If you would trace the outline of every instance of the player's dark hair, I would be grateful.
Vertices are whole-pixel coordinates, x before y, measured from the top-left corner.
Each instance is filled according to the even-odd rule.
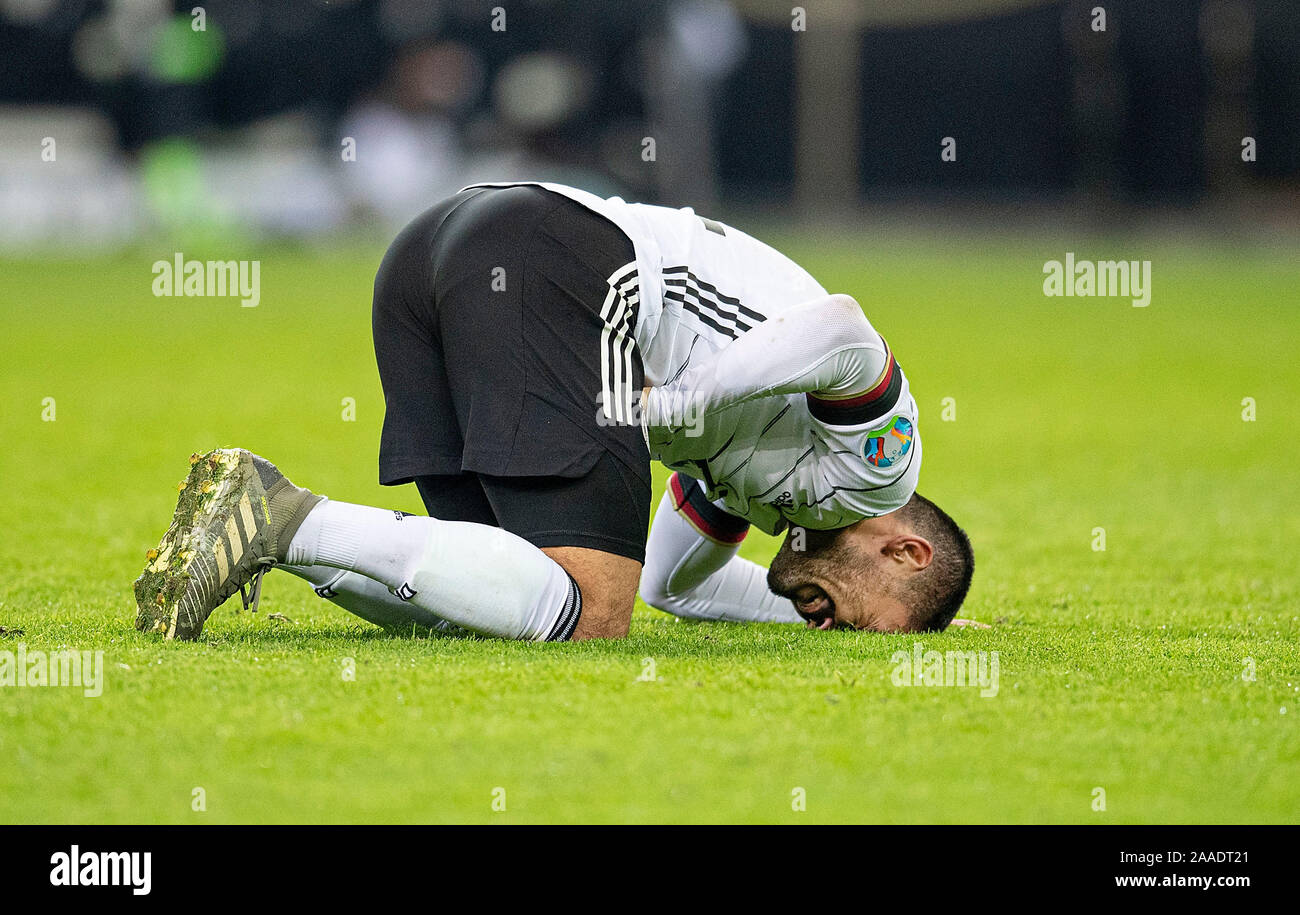
[[[919,631],[941,631],[949,625],[961,606],[969,589],[974,569],[974,554],[969,538],[950,516],[928,499],[916,492],[900,512],[916,534],[928,540],[933,549],[933,557],[928,568],[911,578],[900,597],[910,608],[913,628]]]

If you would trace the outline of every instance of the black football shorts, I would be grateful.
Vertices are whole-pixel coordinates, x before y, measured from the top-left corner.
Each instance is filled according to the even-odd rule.
[[[390,486],[415,481],[430,516],[501,526],[536,545],[589,547],[643,561],[650,506],[650,459],[638,425],[600,422],[602,310],[610,276],[636,258],[631,241],[613,223],[564,196],[534,185],[468,189],[432,207],[406,227],[388,249],[376,276],[373,305],[373,339],[386,405],[380,449],[380,483]],[[640,357],[633,346],[631,391],[644,384]]]

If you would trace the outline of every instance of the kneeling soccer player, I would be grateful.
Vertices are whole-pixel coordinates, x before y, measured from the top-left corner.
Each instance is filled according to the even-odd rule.
[[[373,309],[374,343],[386,404],[379,463],[382,484],[416,483],[430,517],[334,501],[295,486],[270,462],[239,448],[194,455],[172,523],[135,586],[139,629],[195,639],[212,611],[237,590],[256,607],[263,573],[275,565],[309,581],[323,597],[379,625],[457,626],[506,639],[559,640],[626,635],[638,588],[650,605],[686,617],[909,631],[943,629],[953,618],[969,586],[974,561],[968,539],[950,517],[915,492],[922,456],[916,406],[895,356],[850,297],[831,294],[780,252],[729,226],[680,210],[608,200],[558,184],[474,185],[428,210],[398,235],[377,271]],[[787,537],[768,571],[736,555],[749,525]],[[647,542],[653,458],[674,471]]]

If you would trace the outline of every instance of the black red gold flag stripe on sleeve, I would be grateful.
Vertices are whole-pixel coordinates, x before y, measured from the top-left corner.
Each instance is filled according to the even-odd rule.
[[[745,539],[750,523],[719,508],[709,501],[702,487],[696,480],[673,473],[669,479],[669,488],[674,508],[702,535],[709,539],[722,544],[736,544]]]
[[[809,410],[813,417],[829,425],[862,425],[885,415],[894,409],[901,392],[903,378],[902,371],[886,343],[886,363],[879,378],[867,391],[842,397],[807,394],[806,398]]]

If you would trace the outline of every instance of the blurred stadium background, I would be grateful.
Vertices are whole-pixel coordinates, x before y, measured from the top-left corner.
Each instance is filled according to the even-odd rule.
[[[0,0],[0,252],[66,246],[108,249],[148,237],[296,238],[395,228],[440,196],[478,179],[546,178],[637,199],[713,211],[828,221],[898,216],[923,223],[1071,221],[1102,229],[1170,213],[1220,232],[1271,231],[1300,221],[1300,6],[1292,0],[859,0],[812,0],[801,7],[764,0],[286,0],[207,0]],[[941,138],[956,139],[957,161],[940,160]],[[505,30],[493,31],[493,9],[506,10]],[[1255,140],[1254,161],[1242,160],[1245,137]],[[1105,32],[1093,30],[1097,7],[1105,11]],[[646,137],[654,138],[654,162],[642,155]]]

